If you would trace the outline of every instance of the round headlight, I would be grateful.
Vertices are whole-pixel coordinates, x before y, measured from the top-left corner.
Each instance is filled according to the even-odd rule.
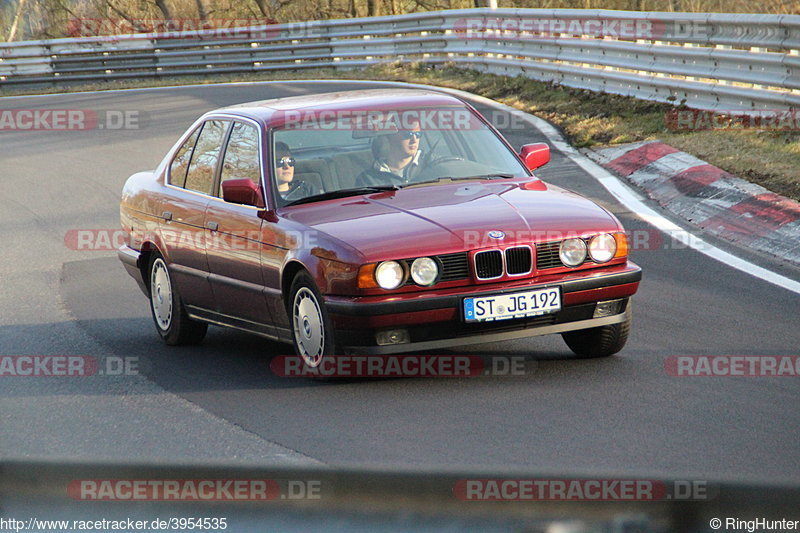
[[[411,267],[411,277],[418,285],[425,286],[433,285],[438,277],[439,269],[436,261],[428,257],[422,257],[414,260]]]
[[[582,239],[572,238],[562,241],[559,252],[559,256],[563,264],[573,267],[579,265],[585,261],[587,254],[587,249],[586,244]]]
[[[590,240],[589,247],[589,254],[594,261],[600,263],[606,262],[612,259],[616,252],[616,242],[613,236],[609,234],[602,234],[594,237]]]
[[[401,264],[395,261],[386,261],[379,264],[378,265],[375,270],[375,278],[378,284],[381,288],[389,290],[398,288],[405,281],[405,273]]]

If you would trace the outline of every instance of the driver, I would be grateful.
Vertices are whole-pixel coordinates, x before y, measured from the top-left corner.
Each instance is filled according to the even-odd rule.
[[[372,149],[374,160],[372,167],[359,175],[356,181],[356,186],[395,185],[408,184],[418,173],[420,169],[420,159],[422,152],[420,148],[420,139],[422,135],[419,122],[411,124],[412,129],[378,137],[373,140]]]

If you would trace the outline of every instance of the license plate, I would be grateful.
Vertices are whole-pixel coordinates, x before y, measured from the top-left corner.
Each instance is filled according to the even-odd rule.
[[[466,322],[495,321],[534,316],[555,312],[561,310],[561,299],[559,287],[547,288],[509,294],[464,299],[464,316]]]

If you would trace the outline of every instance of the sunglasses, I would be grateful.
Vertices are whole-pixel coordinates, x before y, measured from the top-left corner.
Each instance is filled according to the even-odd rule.
[[[276,161],[276,168],[281,168],[286,166],[290,167],[294,167],[295,163],[295,159],[292,157],[284,157]]]
[[[421,131],[405,131],[407,132],[402,132],[400,135],[403,140],[408,140],[412,138],[419,139],[423,136]]]

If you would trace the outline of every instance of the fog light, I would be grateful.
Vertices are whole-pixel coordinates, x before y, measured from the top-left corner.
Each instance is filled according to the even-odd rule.
[[[404,329],[392,329],[390,330],[384,330],[376,333],[376,341],[379,346],[410,343],[410,336],[408,330]]]
[[[616,315],[620,313],[621,311],[624,300],[614,300],[610,301],[597,302],[593,317],[594,318],[598,318]]]

